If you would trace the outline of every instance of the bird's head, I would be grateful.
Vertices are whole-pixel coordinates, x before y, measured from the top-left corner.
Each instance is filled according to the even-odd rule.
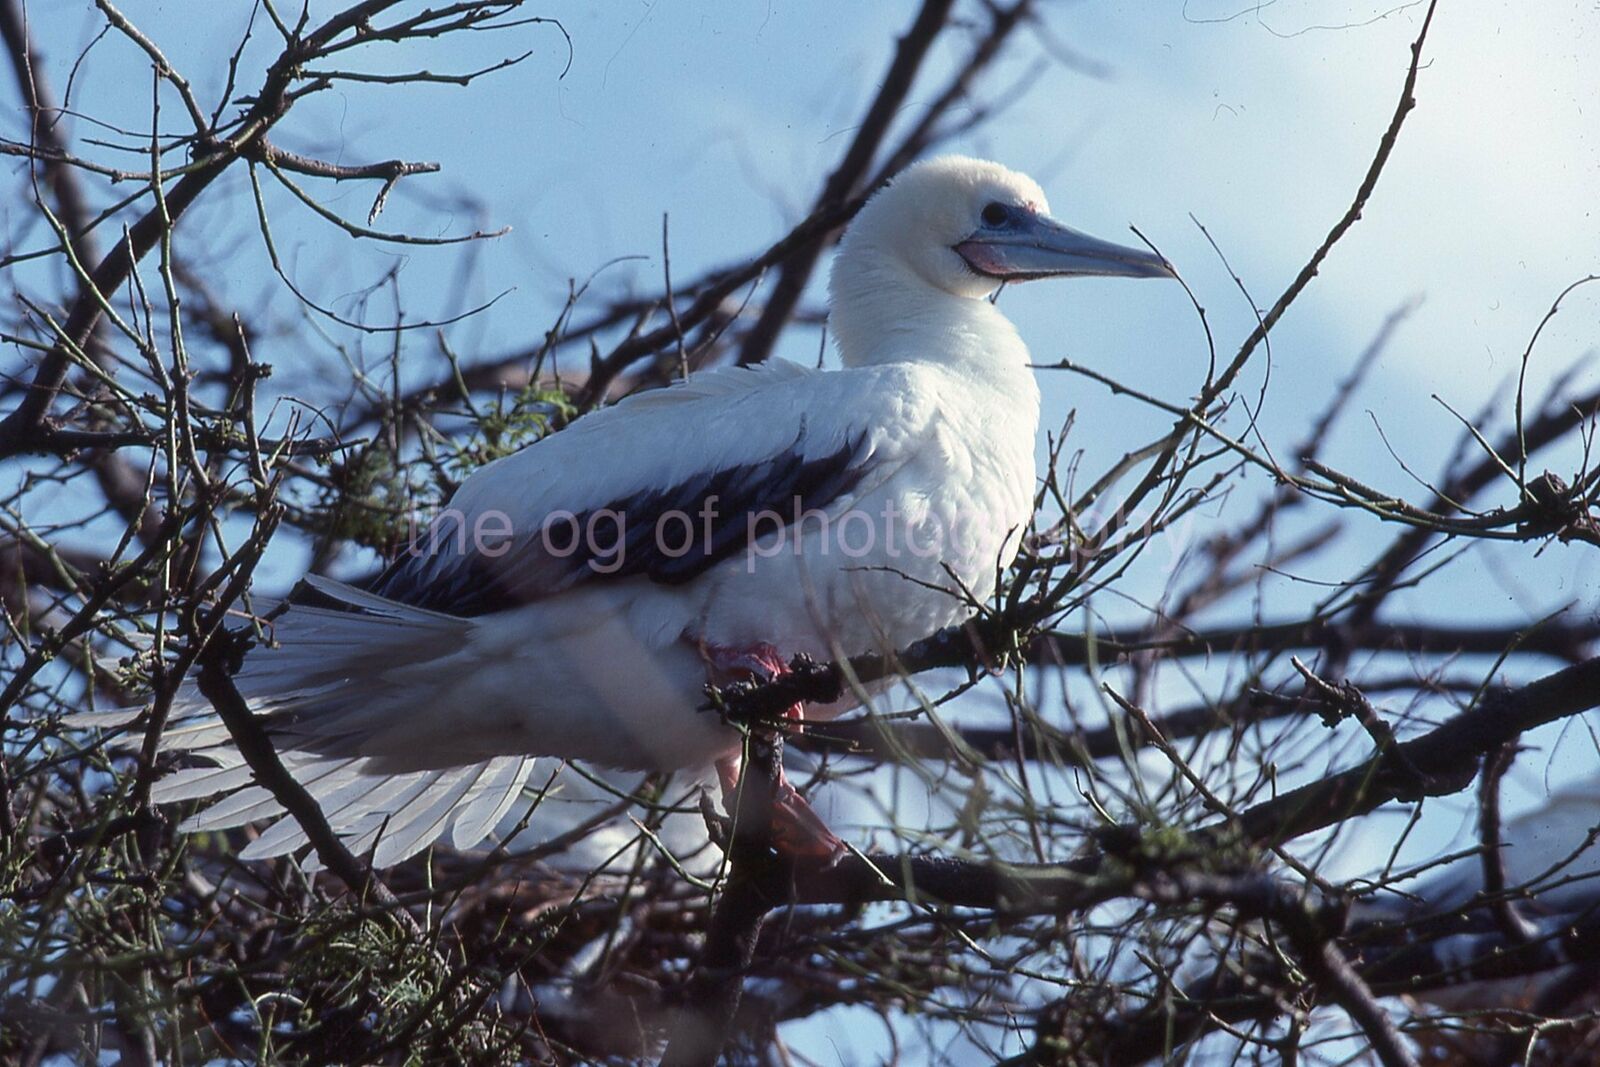
[[[841,247],[841,261],[868,248],[939,290],[962,297],[985,297],[1005,282],[1069,276],[1172,277],[1172,268],[1159,256],[1146,250],[1122,246],[1078,232],[1051,218],[1043,191],[1033,179],[993,162],[949,155],[925,161],[906,169],[870,199],[850,227]]]

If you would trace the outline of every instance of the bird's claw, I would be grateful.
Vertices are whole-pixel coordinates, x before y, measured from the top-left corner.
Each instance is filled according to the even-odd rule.
[[[772,827],[772,844],[776,852],[791,860],[820,861],[823,867],[833,867],[847,854],[846,846],[787,780],[779,782],[773,800]]]

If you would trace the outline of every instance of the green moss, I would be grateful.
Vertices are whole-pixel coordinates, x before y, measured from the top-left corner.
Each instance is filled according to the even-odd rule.
[[[577,409],[563,390],[528,386],[512,397],[509,403],[503,398],[479,420],[476,434],[451,458],[452,473],[459,479],[463,479],[481,466],[515,452],[563,427],[575,417]]]

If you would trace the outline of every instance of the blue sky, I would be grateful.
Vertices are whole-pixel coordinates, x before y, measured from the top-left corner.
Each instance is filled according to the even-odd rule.
[[[516,287],[491,314],[451,332],[463,351],[495,352],[543,331],[565,293],[565,283],[623,255],[647,257],[602,275],[619,287],[659,279],[661,215],[671,216],[673,268],[684,277],[761,247],[802,215],[811,190],[837,159],[886,59],[887,43],[911,16],[909,4],[701,4],[542,4],[573,36],[572,69],[559,80],[567,45],[549,26],[371,54],[365,69],[463,69],[532,48],[530,60],[464,91],[444,86],[339,89],[307,100],[277,136],[283,144],[348,162],[396,156],[439,160],[445,172],[403,184],[380,224],[432,233],[511,225],[511,235],[478,250],[477,296]],[[1246,5],[1049,5],[1049,34],[1106,69],[1100,78],[1055,65],[1038,74],[1022,101],[956,148],[1002,160],[1041,179],[1059,217],[1112,238],[1134,222],[1177,262],[1206,305],[1224,348],[1247,331],[1252,315],[1189,217],[1206,224],[1260,305],[1269,303],[1348,203],[1393,107],[1423,6],[1346,3]],[[1424,470],[1452,436],[1453,418],[1426,399],[1432,391],[1471,411],[1511,372],[1538,318],[1563,285],[1595,269],[1600,230],[1592,191],[1600,169],[1600,121],[1582,110],[1600,76],[1597,9],[1577,2],[1536,5],[1445,5],[1437,18],[1415,112],[1366,215],[1277,334],[1267,425],[1288,433],[1392,307],[1415,295],[1424,298],[1363,399]],[[1203,361],[1192,312],[1175,289],[1112,280],[1014,288],[1003,299],[1042,362],[1065,353],[1174,396],[1197,383]],[[297,279],[334,306],[388,263],[273,194],[274,231]],[[210,101],[248,5],[221,5],[203,21],[184,3],[129,8]],[[117,110],[135,127],[149,112],[139,64],[123,42],[106,39],[79,75],[75,105],[95,115]],[[409,251],[401,280],[418,316],[451,283],[460,255],[449,249]],[[1549,332],[1533,371],[1555,370],[1585,348],[1599,298],[1580,295]],[[1057,411],[1077,405],[1086,448],[1129,416],[1083,382],[1050,387]],[[93,13],[59,5],[33,15],[58,69],[94,23]],[[219,281],[241,300],[271,285],[246,231]],[[1367,428],[1352,425],[1341,459],[1379,480],[1397,474]],[[360,219],[372,188],[312,184],[332,207]],[[1040,55],[1028,35],[987,86],[1010,86]],[[947,41],[905,111],[929,99],[959,48]],[[216,248],[221,221],[207,217],[187,238]],[[786,354],[812,359],[817,338],[794,330]],[[435,371],[430,345],[419,335],[412,364]],[[470,196],[478,213],[439,200]],[[258,59],[273,42],[258,31]]]

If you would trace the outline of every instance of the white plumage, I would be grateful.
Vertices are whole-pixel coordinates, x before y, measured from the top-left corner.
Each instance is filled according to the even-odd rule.
[[[1539,914],[1580,913],[1593,908],[1600,899],[1600,810],[1600,779],[1585,777],[1571,780],[1540,797],[1534,806],[1504,821],[1501,831],[1501,866],[1506,888],[1515,894],[1521,905]],[[1474,854],[1458,858],[1414,887],[1404,887],[1417,902],[1416,907],[1437,913],[1460,907],[1484,892],[1485,873],[1482,857]]]
[[[843,239],[833,268],[830,323],[844,368],[822,372],[782,362],[701,373],[686,383],[628,398],[472,475],[423,539],[366,590],[314,577],[270,625],[271,645],[248,654],[235,682],[340,837],[384,866],[446,835],[459,848],[481,840],[515,801],[537,756],[583,759],[614,767],[666,770],[700,767],[738,752],[739,734],[702,707],[708,674],[806,653],[823,660],[899,648],[968,616],[1013,557],[1031,514],[1039,397],[1022,339],[986,297],[1004,280],[1083,273],[1154,277],[1171,273],[1157,256],[1091,239],[1050,221],[1037,184],[994,163],[950,157],[913,166],[867,203]],[[179,771],[157,784],[152,799],[165,802],[232,792],[185,823],[186,829],[221,829],[283,814],[251,776],[202,696],[187,686],[176,701],[164,742],[215,765]],[[285,854],[306,844],[297,824],[285,817],[246,848],[245,859]],[[77,717],[78,725],[123,724],[128,711]]]
[[[1486,880],[1483,857],[1475,852],[1459,856],[1415,885],[1398,886],[1404,895],[1380,895],[1358,903],[1351,911],[1352,924],[1372,943],[1380,946],[1395,938],[1431,949],[1429,964],[1412,963],[1423,974],[1437,970],[1445,981],[1413,995],[1447,1011],[1526,1008],[1586,960],[1574,959],[1568,939],[1572,929],[1593,923],[1600,904],[1600,779],[1589,777],[1570,781],[1539,799],[1538,804],[1502,824],[1500,862],[1504,896],[1520,915],[1524,938],[1535,942],[1537,952],[1528,952],[1522,962],[1542,965],[1521,976],[1483,979],[1483,970],[1517,948],[1504,927],[1504,916],[1495,916],[1484,898]],[[1382,924],[1391,932],[1388,938],[1372,932]]]

